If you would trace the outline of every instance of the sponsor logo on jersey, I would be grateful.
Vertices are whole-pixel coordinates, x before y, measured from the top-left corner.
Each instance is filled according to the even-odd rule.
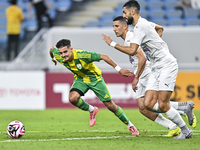
[[[146,52],[151,52],[148,47],[144,46],[142,46],[143,51]]]
[[[78,69],[82,69],[82,65],[80,64],[78,64],[76,65]]]
[[[131,64],[134,62],[134,59],[130,56],[129,55],[129,60]]]

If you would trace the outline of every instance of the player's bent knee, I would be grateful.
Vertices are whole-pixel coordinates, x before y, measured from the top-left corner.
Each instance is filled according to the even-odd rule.
[[[138,105],[138,106],[140,113],[143,113],[141,114],[145,113],[146,109],[147,110],[145,106],[143,105]]]
[[[153,107],[152,107],[150,102],[144,102],[144,105],[147,110],[152,110]]]
[[[167,105],[167,103],[164,103],[160,102],[159,105],[160,110],[165,113],[166,112],[171,108],[169,107],[171,106]]]
[[[71,103],[75,105],[77,104],[79,98],[78,98],[75,96],[72,95],[70,96],[69,97],[70,104]]]

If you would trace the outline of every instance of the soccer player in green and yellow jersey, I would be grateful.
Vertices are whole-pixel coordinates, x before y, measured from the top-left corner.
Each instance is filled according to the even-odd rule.
[[[72,49],[70,40],[66,39],[63,39],[59,41],[58,40],[57,44],[50,49],[50,55],[56,66],[57,61],[63,65],[71,71],[74,75],[74,81],[72,86],[70,90],[69,99],[70,103],[79,108],[85,111],[90,111],[90,119],[89,123],[91,127],[95,124],[96,120],[96,115],[98,112],[98,108],[91,105],[86,102],[81,98],[89,89],[93,91],[96,95],[104,104],[107,108],[111,111],[125,124],[126,124],[132,135],[139,135],[139,133],[135,126],[131,122],[127,117],[123,111],[121,107],[117,106],[112,99],[108,89],[101,74],[101,70],[92,62],[103,60],[114,68],[123,76],[131,76],[134,74],[130,71],[125,69],[121,69],[110,57],[104,54],[80,50]]]

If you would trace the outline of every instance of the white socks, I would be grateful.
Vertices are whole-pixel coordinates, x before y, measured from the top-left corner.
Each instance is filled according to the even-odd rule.
[[[163,126],[164,127],[165,127],[169,129],[176,129],[178,126],[171,121],[166,118],[161,114],[159,114],[157,118],[156,118],[154,122],[155,122]]]
[[[128,128],[132,127],[133,126],[134,126],[130,121],[130,119],[127,125]]]
[[[152,110],[152,111],[157,112],[161,112],[161,111],[158,105],[158,101],[154,106]]]
[[[186,113],[184,111],[178,110],[176,111],[178,111],[180,115],[186,116]]]
[[[177,111],[178,107],[178,102],[174,102],[170,101],[170,106],[176,109]]]
[[[178,110],[178,102],[171,102],[170,100],[170,106],[174,108],[178,111],[180,115],[184,115],[185,116],[186,115],[184,111],[180,110]],[[154,112],[162,113],[162,111],[160,110],[158,102],[154,105],[154,106],[152,110]]]
[[[90,113],[94,111],[94,106],[89,105],[89,111]]]
[[[175,110],[172,106],[165,114],[169,119],[180,127],[180,128],[186,125],[185,123],[181,117],[177,110]]]

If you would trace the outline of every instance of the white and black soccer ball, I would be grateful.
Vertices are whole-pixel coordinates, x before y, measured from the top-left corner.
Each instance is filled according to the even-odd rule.
[[[12,138],[19,138],[23,136],[25,132],[25,128],[23,124],[24,123],[22,123],[19,121],[13,121],[9,123],[7,127],[7,131],[8,135]]]

